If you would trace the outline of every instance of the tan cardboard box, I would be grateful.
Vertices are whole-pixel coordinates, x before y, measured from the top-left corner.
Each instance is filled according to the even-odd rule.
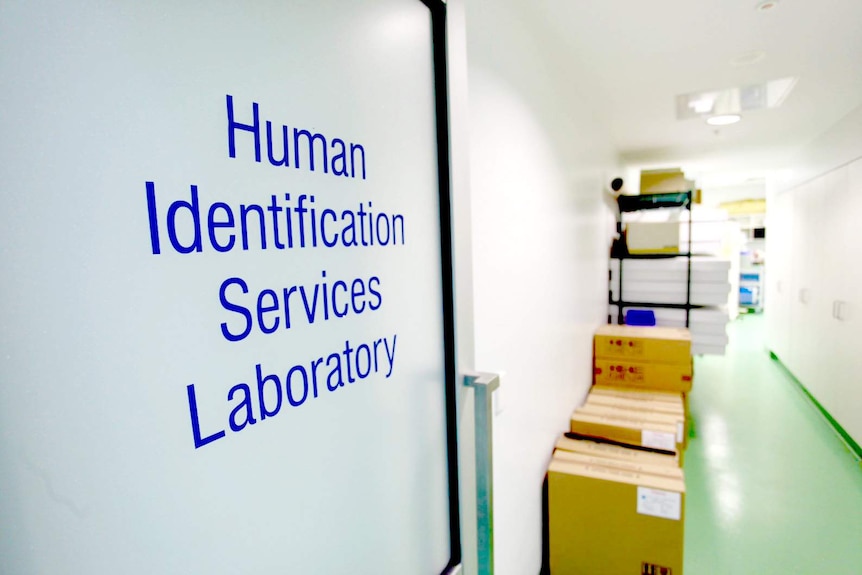
[[[640,424],[663,424],[675,426],[676,434],[675,440],[684,450],[687,446],[686,425],[686,419],[684,413],[675,413],[671,414],[652,411],[638,410],[623,407],[602,405],[588,402],[583,406],[577,409],[578,413],[602,416],[631,421]]]
[[[683,574],[683,562],[685,486],[683,479],[628,471],[565,460],[555,456],[550,463],[548,475],[550,568],[554,575],[610,574],[615,575],[654,573]]]
[[[643,473],[668,477],[679,479],[683,479],[683,474],[682,469],[677,466],[672,466],[661,464],[638,463],[624,460],[611,458],[595,455],[587,455],[579,452],[575,452],[564,450],[555,450],[553,457],[561,460],[592,465],[597,465],[638,473]]]
[[[679,460],[677,455],[668,455],[629,448],[611,444],[588,440],[571,439],[563,435],[558,440],[555,446],[556,450],[578,453],[593,457],[599,457],[637,464],[659,465],[675,469],[679,468]]]
[[[686,328],[605,325],[598,328],[594,336],[594,357],[605,359],[625,359],[651,363],[675,364],[691,365],[691,332]]]
[[[686,423],[686,438],[690,437],[693,426],[691,415],[689,409],[689,393],[668,392],[653,390],[642,390],[634,388],[625,388],[596,385],[591,388],[589,397],[596,401],[604,401],[606,405],[613,398],[652,402],[677,406],[681,404],[684,412]]]
[[[686,363],[653,363],[622,358],[612,359],[596,357],[594,361],[594,384],[654,390],[665,390],[679,392],[690,391],[692,386],[693,370],[691,359]]]
[[[685,394],[680,392],[673,392],[657,390],[646,390],[635,388],[625,388],[602,385],[594,385],[590,391],[590,395],[600,395],[617,397],[648,401],[664,402],[676,404],[682,401],[684,406]]]
[[[584,413],[577,410],[571,415],[570,428],[572,432],[588,436],[597,437],[632,445],[647,447],[681,455],[683,450],[683,442],[677,440],[678,434],[678,427],[672,423],[661,423],[632,418],[620,418],[598,413]]]
[[[626,226],[626,243],[629,253],[635,254],[644,253],[680,253],[680,228],[678,220],[672,222],[629,222]]]
[[[685,416],[685,410],[684,405],[681,399],[676,403],[663,401],[656,401],[648,399],[635,399],[610,395],[596,394],[591,393],[587,396],[586,405],[600,405],[642,411],[655,412]]]
[[[685,421],[685,417],[684,413],[668,413],[646,410],[638,410],[625,407],[604,405],[595,403],[588,402],[576,410],[580,413],[594,414],[638,422],[655,423],[672,425],[676,426],[677,432],[677,441],[682,442],[682,431]]]
[[[639,186],[641,194],[646,194],[676,192],[686,192],[694,189],[695,185],[694,180],[686,179],[685,174],[681,169],[677,168],[667,169],[641,170],[640,179]]]

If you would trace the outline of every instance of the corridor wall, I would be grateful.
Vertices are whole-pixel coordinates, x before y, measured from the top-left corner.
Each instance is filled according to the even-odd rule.
[[[767,231],[767,345],[848,435],[851,448],[862,442],[862,387],[859,383],[862,359],[856,348],[862,325],[862,274],[858,265],[858,219],[862,209],[862,111],[861,107],[850,114],[811,145],[798,160],[802,182],[793,181],[785,188],[774,182],[768,203]],[[807,177],[815,170],[823,170],[813,177]]]
[[[570,411],[584,397],[591,380],[591,334],[606,318],[609,213],[601,200],[607,177],[613,173],[617,159],[605,131],[578,92],[579,64],[556,59],[555,46],[532,26],[528,7],[483,0],[466,3],[469,98],[474,330],[475,360],[477,369],[504,372],[494,424],[495,492],[495,565],[498,575],[537,573],[541,563],[541,485],[555,439],[567,427]]]

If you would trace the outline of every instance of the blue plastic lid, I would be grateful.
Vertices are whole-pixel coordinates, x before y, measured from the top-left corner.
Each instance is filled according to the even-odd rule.
[[[628,309],[625,313],[625,324],[632,326],[656,326],[656,321],[654,311],[648,310]]]

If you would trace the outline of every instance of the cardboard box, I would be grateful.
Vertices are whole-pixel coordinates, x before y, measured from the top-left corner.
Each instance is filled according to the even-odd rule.
[[[678,428],[676,424],[648,421],[644,419],[614,417],[599,413],[586,413],[576,410],[572,415],[570,421],[570,430],[578,434],[606,439],[631,445],[641,446],[681,455],[683,450],[683,442],[678,439]]]
[[[682,405],[686,423],[686,428],[685,432],[686,438],[690,437],[693,429],[693,423],[689,408],[689,393],[679,393],[659,391],[644,390],[633,388],[622,388],[596,385],[591,388],[589,396],[593,401],[606,403],[615,399],[629,399],[639,401],[646,401],[658,404],[673,406]]]
[[[656,401],[647,399],[637,399],[600,394],[594,394],[592,393],[588,395],[585,405],[598,405],[641,411],[670,414],[685,417],[685,410],[684,405],[681,399],[677,402]]]
[[[640,174],[640,180],[639,184],[640,194],[662,193],[673,192],[683,192],[695,189],[695,181],[685,178],[684,172],[678,168],[667,169],[642,170]]]
[[[679,253],[680,235],[679,221],[671,222],[629,222],[626,226],[626,243],[629,253],[633,254],[646,253]]]
[[[660,465],[675,469],[679,469],[679,460],[677,454],[669,455],[633,449],[611,444],[587,440],[571,439],[563,435],[558,440],[555,446],[556,450],[580,453],[589,456],[639,464]]]
[[[683,571],[683,554],[685,506],[685,485],[682,479],[628,471],[565,460],[555,456],[550,463],[548,474],[550,569],[554,575],[596,574],[639,575],[646,573],[681,575]]]
[[[693,421],[689,408],[689,393],[668,392],[604,386],[597,385],[592,387],[587,400],[596,404],[640,409],[639,405],[646,409],[660,412],[673,413],[679,413],[682,409],[685,425],[684,435],[686,446],[693,433]]]
[[[693,378],[693,367],[690,359],[687,364],[679,363],[651,363],[623,358],[612,359],[596,357],[594,361],[594,384],[603,385],[681,392],[690,391]]]
[[[653,464],[629,461],[620,459],[608,458],[597,455],[588,455],[578,452],[563,450],[556,450],[553,456],[561,460],[592,465],[599,465],[616,469],[638,473],[644,473],[648,474],[674,478],[683,479],[682,469],[677,466],[671,466],[663,464]]]
[[[577,413],[595,415],[633,422],[642,425],[658,424],[675,426],[675,442],[684,449],[687,447],[686,426],[686,419],[684,413],[675,413],[671,414],[645,410],[635,410],[623,407],[602,405],[588,402],[583,406],[577,409]]]
[[[592,387],[590,391],[590,395],[596,396],[598,395],[631,399],[642,401],[648,401],[668,403],[677,405],[682,401],[683,407],[685,407],[685,393],[660,390],[648,390],[636,388],[630,388],[602,385],[597,384]]]
[[[689,330],[685,328],[603,325],[594,334],[594,358],[599,359],[624,359],[650,363],[691,365],[691,335]]]

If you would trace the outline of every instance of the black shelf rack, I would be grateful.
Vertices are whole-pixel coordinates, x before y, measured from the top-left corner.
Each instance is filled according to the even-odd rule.
[[[690,310],[702,307],[691,303],[692,219],[691,215],[692,191],[679,192],[631,195],[622,195],[617,198],[620,214],[617,224],[617,231],[622,235],[622,214],[646,210],[678,207],[689,211],[688,224],[688,242],[687,251],[680,253],[647,253],[629,254],[626,248],[623,253],[612,249],[611,258],[619,261],[618,272],[618,300],[613,300],[613,292],[609,288],[609,305],[617,305],[617,324],[624,324],[625,308],[644,307],[676,309],[684,309],[686,313],[686,328],[690,325]],[[687,257],[686,304],[672,304],[653,302],[639,302],[625,300],[623,286],[623,262],[628,259],[667,259],[681,257]],[[609,280],[613,276],[609,272]]]

